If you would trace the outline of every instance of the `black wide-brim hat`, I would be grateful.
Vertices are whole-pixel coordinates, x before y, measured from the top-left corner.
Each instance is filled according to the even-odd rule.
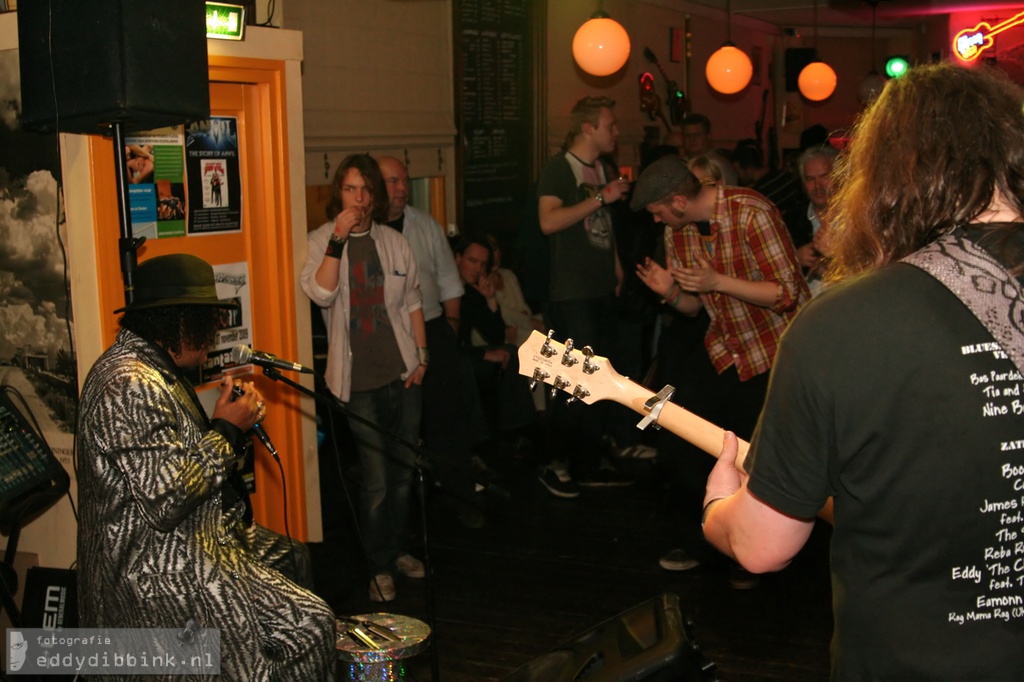
[[[170,254],[149,259],[140,264],[134,272],[132,302],[114,311],[116,313],[170,306],[187,305],[213,306],[230,309],[238,307],[234,301],[222,300],[217,296],[213,267],[201,258],[188,254]]]

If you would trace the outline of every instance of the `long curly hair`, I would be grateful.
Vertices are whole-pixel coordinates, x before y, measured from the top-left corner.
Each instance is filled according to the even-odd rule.
[[[334,220],[343,209],[341,197],[341,188],[347,173],[350,169],[356,169],[364,181],[373,201],[372,208],[372,219],[379,223],[384,223],[387,219],[388,195],[379,166],[376,160],[368,154],[353,154],[344,158],[337,169],[331,184],[331,194],[325,209],[328,220]]]
[[[890,81],[874,104],[864,112],[855,127],[849,147],[836,163],[836,190],[829,213],[832,217],[832,264],[828,279],[838,280],[905,257],[961,224],[969,223],[990,207],[997,191],[1019,215],[1024,215],[1024,91],[995,69],[988,67],[966,68],[946,64],[915,67],[902,78]]]

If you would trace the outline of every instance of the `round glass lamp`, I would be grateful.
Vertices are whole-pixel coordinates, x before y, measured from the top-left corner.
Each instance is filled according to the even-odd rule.
[[[727,43],[710,57],[706,65],[705,72],[708,82],[713,89],[723,94],[734,94],[744,89],[750,82],[753,71],[752,62],[745,52],[731,44]]]
[[[621,25],[602,12],[597,12],[577,30],[573,40],[572,49],[575,62],[586,72],[595,76],[606,76],[614,73],[621,69],[628,59],[630,51],[630,42],[628,34]]]
[[[822,101],[832,95],[836,87],[837,78],[833,69],[822,61],[809,63],[801,72],[798,77],[798,86],[801,93],[804,97],[812,101]]]

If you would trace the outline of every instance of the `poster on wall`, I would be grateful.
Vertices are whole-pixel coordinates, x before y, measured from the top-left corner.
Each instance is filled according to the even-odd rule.
[[[0,50],[0,389],[11,397],[20,395],[54,454],[74,480],[72,446],[78,400],[77,360],[72,336],[73,324],[65,258],[67,235],[61,192],[58,135],[27,132],[20,126],[21,88],[17,50]],[[22,407],[16,396],[13,402]]]
[[[241,181],[236,117],[212,117],[207,120],[194,122],[186,128],[186,158],[189,194],[193,199],[189,206],[189,234],[231,232],[241,231]]]
[[[187,207],[184,177],[184,129],[182,125],[126,135],[125,140],[124,161],[127,167],[129,203],[133,236],[152,239],[185,236]]]
[[[231,358],[233,347],[240,344],[250,345],[251,341],[251,290],[249,283],[248,265],[245,261],[237,263],[214,265],[214,273],[218,296],[222,300],[236,302],[237,308],[233,310],[225,310],[222,319],[222,329],[217,332],[215,343],[200,371],[199,384],[217,381],[223,378],[226,369],[235,366]]]

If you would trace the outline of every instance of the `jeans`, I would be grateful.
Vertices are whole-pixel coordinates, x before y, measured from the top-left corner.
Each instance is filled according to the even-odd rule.
[[[373,575],[393,572],[395,558],[402,555],[407,531],[415,455],[411,450],[372,428],[351,418],[349,423],[358,451],[362,473],[362,486],[360,500],[360,515],[361,529],[368,562]],[[422,405],[421,389],[418,385],[406,389],[402,379],[376,389],[352,393],[347,407],[354,414],[370,421],[387,431],[411,443],[417,443]]]

